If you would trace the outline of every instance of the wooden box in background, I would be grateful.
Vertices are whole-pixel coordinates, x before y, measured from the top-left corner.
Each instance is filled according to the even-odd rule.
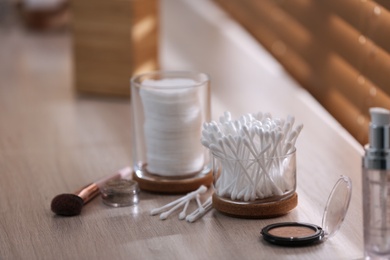
[[[158,69],[158,0],[78,0],[71,2],[72,18],[75,87],[80,92],[100,94],[130,95],[130,78],[135,74]]]

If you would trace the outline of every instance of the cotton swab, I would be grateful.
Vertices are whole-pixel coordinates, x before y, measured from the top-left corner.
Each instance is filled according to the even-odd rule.
[[[199,212],[201,212],[201,214],[204,210],[204,209],[200,201],[199,194],[197,194],[195,198],[198,206]]]
[[[160,214],[160,219],[163,220],[164,220],[171,214],[179,208],[187,203],[187,201],[189,201],[194,197],[190,196],[192,197],[188,197],[187,199],[183,200],[169,210]],[[194,196],[195,198],[195,195]]]
[[[200,194],[202,194],[206,192],[207,191],[207,187],[203,185],[201,185],[197,190],[190,193],[185,196],[167,204],[159,208],[152,209],[150,212],[150,215],[156,215],[161,213],[173,206],[175,206],[176,204],[180,204],[183,201],[185,201],[199,193]]]
[[[184,205],[183,210],[179,214],[179,220],[187,219],[188,216],[192,221],[191,222],[195,221],[195,217],[197,219],[202,216],[208,211],[212,208],[211,197],[203,204],[201,204],[200,199],[200,194],[208,190],[203,184],[199,189],[186,195],[185,196],[163,206],[159,208],[154,209],[151,211],[151,215],[155,215],[160,213],[160,219],[163,220],[167,219],[171,214]],[[186,212],[189,206],[190,201],[195,199],[198,206],[197,210],[191,214],[186,216]]]
[[[210,196],[205,202],[202,206],[203,210],[200,210],[200,208],[196,209],[196,210],[186,217],[186,221],[191,223],[194,222],[201,217],[207,213],[212,207],[212,197]]]
[[[190,202],[190,200],[187,200],[187,201],[182,211],[181,213],[180,211],[179,218],[181,220],[185,219],[186,215],[186,212]]]
[[[173,206],[174,206],[187,199],[186,195],[185,197],[180,198],[165,205],[159,208],[152,209],[150,212],[150,215],[156,215],[161,213]]]

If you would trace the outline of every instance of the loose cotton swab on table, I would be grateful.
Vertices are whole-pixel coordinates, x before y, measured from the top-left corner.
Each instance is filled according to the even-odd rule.
[[[194,191],[189,193],[183,197],[178,199],[159,208],[154,208],[156,209],[151,210],[150,215],[154,215],[159,214],[176,205],[181,203],[181,202],[193,199],[196,195],[197,194],[202,194],[206,192],[207,191],[207,187],[203,185],[201,185],[198,189]]]
[[[202,204],[202,210],[200,207],[186,217],[186,221],[191,223],[194,222],[206,214],[212,207],[212,197],[209,197],[206,201],[206,202]]]
[[[189,222],[193,222],[198,219],[202,216],[208,211],[212,208],[211,200],[211,196],[206,202],[210,202],[208,203],[201,204],[200,198],[200,194],[204,194],[208,189],[202,185],[195,191],[191,192],[184,196],[161,207],[157,208],[151,210],[150,214],[155,215],[160,214],[160,219],[163,220],[167,219],[170,215],[176,211],[181,207],[184,209],[179,213],[179,219],[182,220],[186,219]],[[186,212],[188,208],[189,204],[191,200],[195,200],[198,206],[197,210],[190,214],[186,216]]]

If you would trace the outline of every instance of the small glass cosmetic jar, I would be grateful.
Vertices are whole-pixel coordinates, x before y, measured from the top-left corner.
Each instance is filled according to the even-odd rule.
[[[201,132],[203,122],[210,120],[210,82],[208,74],[184,71],[158,71],[135,76],[131,80],[132,124],[132,139],[134,170],[135,179],[139,182],[141,189],[152,191],[170,192],[175,193],[176,191],[185,192],[193,190],[204,184],[205,175],[211,184],[212,176],[208,151],[200,143]]]
[[[300,246],[305,246],[324,241],[335,235],[340,228],[348,210],[352,191],[352,184],[350,178],[342,175],[333,188],[329,196],[324,212],[322,222],[322,227],[314,224],[297,222],[285,222],[272,224],[267,226],[262,229],[261,234],[263,236],[264,240],[270,243],[282,246],[289,246],[293,247]]]
[[[103,203],[109,206],[116,207],[123,207],[138,204],[139,200],[138,194],[140,190],[139,191],[138,183],[132,180],[120,179],[116,179],[107,182],[101,189],[101,194]]]
[[[256,159],[239,160],[230,157],[228,158],[213,153],[213,158],[212,162],[214,177],[214,186],[213,205],[217,210],[232,216],[248,218],[267,218],[280,216],[285,214],[297,206],[296,182],[296,149],[291,149],[293,150],[282,156],[274,157],[260,157]]]

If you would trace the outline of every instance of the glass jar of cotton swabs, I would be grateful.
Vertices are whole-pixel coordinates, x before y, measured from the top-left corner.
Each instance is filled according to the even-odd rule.
[[[212,163],[214,178],[214,184],[213,207],[223,213],[237,217],[256,218],[265,218],[274,217],[286,214],[297,206],[296,181],[296,154],[295,143],[303,125],[294,126],[294,117],[290,116],[285,120],[274,118],[268,113],[246,114],[236,120],[232,120],[230,112],[225,112],[218,122],[213,121],[203,125],[202,137],[201,141],[203,145],[209,149],[213,156]]]

